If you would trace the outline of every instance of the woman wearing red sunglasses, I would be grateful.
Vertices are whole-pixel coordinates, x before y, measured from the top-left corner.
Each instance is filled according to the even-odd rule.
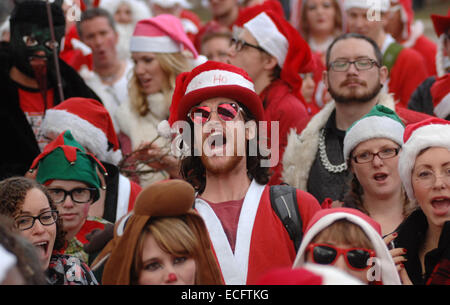
[[[399,275],[392,258],[381,236],[381,229],[379,224],[358,210],[349,208],[337,208],[318,211],[309,224],[292,268],[300,268],[306,263],[312,263],[324,265],[332,265],[346,272],[364,283],[371,284],[401,284]]]

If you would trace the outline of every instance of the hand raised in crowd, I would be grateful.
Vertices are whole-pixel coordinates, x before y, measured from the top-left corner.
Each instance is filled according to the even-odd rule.
[[[180,167],[179,160],[170,154],[170,152],[167,148],[163,148],[154,143],[143,142],[139,147],[138,150],[143,147],[148,146],[150,147],[148,149],[144,149],[135,157],[144,160],[152,160],[146,164],[155,169],[159,170],[163,170],[170,174],[171,178],[180,178],[179,169]]]
[[[399,235],[397,233],[393,233],[384,237],[384,240],[387,246],[390,250],[390,253],[397,268],[401,280],[404,285],[412,285],[412,283],[408,276],[407,272],[403,263],[408,259],[404,256],[407,252],[405,248],[395,248],[394,242],[395,238]]]

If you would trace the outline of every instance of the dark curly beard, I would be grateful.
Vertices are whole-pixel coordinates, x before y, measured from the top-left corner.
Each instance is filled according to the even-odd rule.
[[[366,103],[370,101],[378,95],[383,86],[382,84],[378,84],[380,85],[374,87],[366,93],[361,95],[353,94],[348,94],[346,95],[340,94],[336,91],[330,86],[328,89],[328,91],[336,103],[345,104],[346,104],[354,102],[361,104],[362,104]]]

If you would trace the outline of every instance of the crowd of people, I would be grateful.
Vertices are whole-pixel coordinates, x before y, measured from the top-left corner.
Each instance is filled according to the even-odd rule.
[[[5,144],[0,160],[0,284],[57,285],[246,285],[295,284],[450,285],[450,15],[430,15],[438,41],[425,37],[423,22],[415,20],[412,0],[381,0],[377,1],[355,0],[322,0],[264,1],[214,0],[202,1],[212,18],[201,21],[188,0],[25,0],[16,2],[10,15],[0,29],[0,90],[5,93],[0,104],[0,132]]]

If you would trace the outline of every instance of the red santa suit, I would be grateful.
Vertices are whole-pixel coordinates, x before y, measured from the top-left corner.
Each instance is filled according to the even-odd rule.
[[[273,161],[279,161],[276,166],[272,170],[273,174],[271,177],[269,185],[281,184],[281,176],[282,166],[281,162],[284,151],[287,144],[287,137],[290,130],[294,128],[299,133],[303,130],[310,118],[310,117],[302,101],[292,93],[292,90],[287,83],[282,80],[277,80],[273,82],[261,92],[260,97],[263,103],[265,116],[268,123],[267,134],[270,145],[275,147],[277,143],[271,140],[276,135],[271,135],[272,126],[270,122],[279,122],[278,137],[278,156],[277,160],[273,159]],[[273,149],[272,151],[272,157],[276,158]]]
[[[401,14],[401,19],[403,23],[402,35],[400,43],[405,47],[413,49],[422,55],[427,68],[428,76],[436,75],[436,59],[437,47],[435,43],[424,35],[424,24],[419,20],[414,22],[414,12],[412,8],[412,0],[397,0],[399,9]]]
[[[394,93],[394,98],[399,105],[406,108],[411,95],[414,91],[427,77],[427,71],[422,56],[415,50],[408,48],[403,48],[399,53],[390,71],[387,84],[389,93]],[[381,50],[384,56],[386,51],[391,44],[395,43],[395,41],[391,35],[387,34]]]
[[[271,207],[269,191],[269,186],[258,184],[253,180],[245,196],[238,221],[235,249],[233,253],[221,222],[209,204],[198,197],[195,202],[195,208],[205,221],[215,253],[221,269],[222,274],[226,284],[242,285],[247,284],[253,284],[266,272],[271,268],[291,266],[296,256],[294,245],[282,223]],[[304,231],[310,219],[320,208],[316,199],[308,193],[297,190],[298,206],[303,225],[302,231]]]

